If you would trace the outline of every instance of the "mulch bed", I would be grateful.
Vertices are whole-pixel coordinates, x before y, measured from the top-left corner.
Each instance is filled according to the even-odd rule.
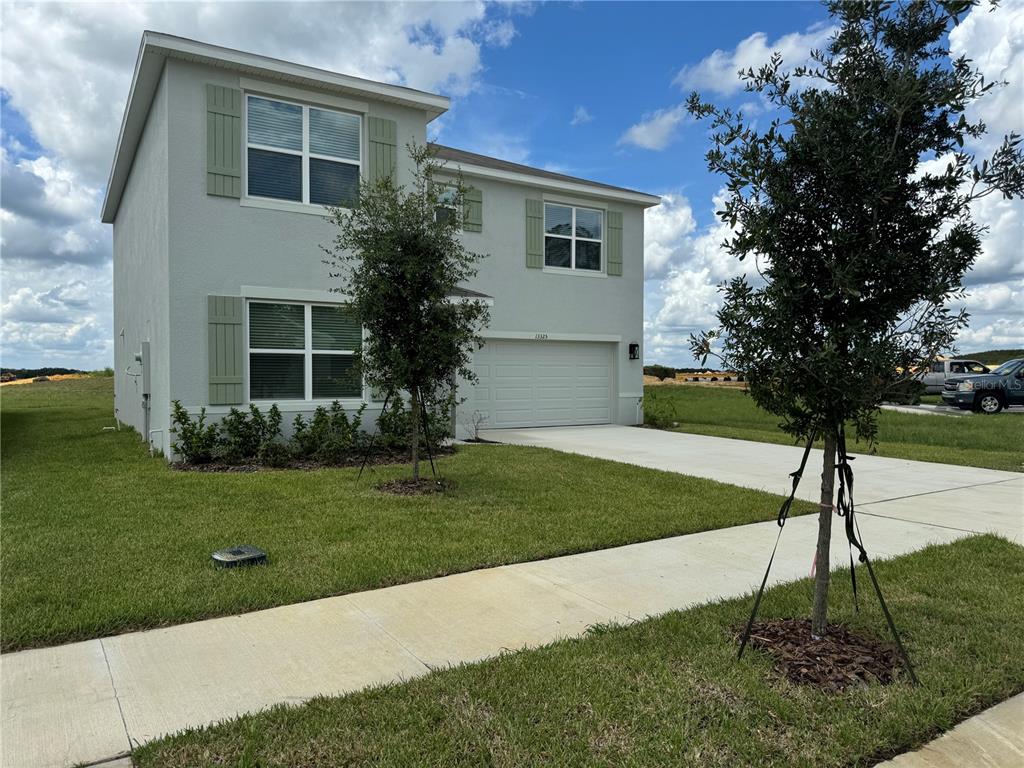
[[[171,462],[170,467],[180,471],[224,473],[240,473],[282,469],[307,471],[328,468],[360,467],[363,462],[363,456],[357,456],[341,462],[329,463],[310,459],[292,460],[281,466],[271,466],[255,463],[230,464],[223,462],[211,462],[203,464],[190,464],[182,462]],[[378,453],[370,456],[366,461],[366,467],[401,464],[406,464],[410,461],[408,452],[400,453]],[[434,458],[455,454],[454,446],[445,446],[435,449]]]
[[[396,495],[413,496],[442,493],[455,486],[451,481],[443,479],[423,478],[417,481],[410,479],[399,479],[380,484],[374,487],[378,490]]]
[[[802,685],[812,685],[827,692],[838,693],[852,686],[874,683],[888,684],[893,681],[902,663],[895,648],[854,631],[841,624],[829,624],[827,636],[819,640],[812,639],[810,619],[780,619],[756,622],[753,627],[749,642],[750,647],[764,652],[773,658],[775,671],[791,682]]]

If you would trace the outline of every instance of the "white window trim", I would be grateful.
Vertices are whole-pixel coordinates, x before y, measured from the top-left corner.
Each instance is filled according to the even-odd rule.
[[[606,250],[604,242],[604,236],[606,229],[606,222],[605,209],[545,199],[543,203],[543,236],[545,241],[543,270],[548,272],[577,275],[606,276]],[[547,231],[546,218],[546,209],[548,205],[570,208],[572,212],[569,235],[554,234]],[[549,266],[546,261],[546,241],[548,237],[570,240],[570,267]],[[576,267],[576,241],[597,243],[601,245],[600,256],[601,260],[600,269],[594,270]],[[576,236],[576,218],[578,209],[596,212],[601,218],[601,238],[590,238]]]
[[[366,134],[364,114],[356,111],[305,103],[286,98],[255,92],[243,92],[242,129],[243,140],[242,177],[243,194],[240,204],[247,207],[270,208],[325,216],[329,214],[328,206],[310,202],[310,183],[309,162],[311,158],[355,166],[358,168],[358,180],[362,180],[364,176],[364,159],[366,155],[365,138]],[[302,191],[302,200],[298,201],[250,195],[248,188],[248,152],[249,148],[301,157]],[[248,104],[251,97],[297,106],[302,109],[302,147],[301,151],[248,142]],[[358,120],[358,134],[359,160],[355,161],[311,152],[309,146],[309,109],[355,116]]]
[[[312,308],[316,306],[337,307],[342,302],[302,301],[287,299],[255,297],[246,297],[244,304],[243,331],[243,341],[245,352],[244,379],[245,391],[245,402],[267,407],[275,403],[283,410],[286,405],[290,408],[325,406],[337,401],[346,408],[356,408],[369,401],[365,383],[360,386],[361,396],[354,396],[331,398],[313,398],[313,390],[312,367],[314,355],[354,356],[355,350],[319,350],[312,347]],[[249,308],[252,303],[300,305],[304,307],[304,345],[303,349],[252,348],[250,344],[249,331]],[[304,399],[299,399],[251,398],[250,387],[251,382],[250,369],[251,354],[291,354],[304,356]]]

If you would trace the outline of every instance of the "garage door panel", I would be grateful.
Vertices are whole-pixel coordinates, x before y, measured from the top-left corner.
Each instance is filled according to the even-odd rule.
[[[527,386],[525,387],[496,387],[494,390],[495,401],[498,403],[519,401],[530,402],[534,399],[534,391],[532,387]]]
[[[611,419],[611,386],[613,345],[607,343],[494,340],[476,353],[473,366],[479,378],[467,403],[487,413],[489,425],[497,427],[549,426],[608,423]]]

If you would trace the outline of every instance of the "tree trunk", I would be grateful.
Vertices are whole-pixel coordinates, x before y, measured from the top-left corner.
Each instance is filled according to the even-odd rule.
[[[834,434],[826,433],[824,439],[823,464],[820,491],[819,525],[815,564],[816,570],[812,619],[812,635],[815,639],[824,637],[827,633],[827,619],[828,593],[830,581],[830,546],[833,511],[833,499],[836,453],[836,439]]]
[[[413,386],[411,394],[411,446],[412,478],[414,482],[419,482],[419,446],[420,424],[420,412],[421,404],[419,400],[419,396],[418,387]]]

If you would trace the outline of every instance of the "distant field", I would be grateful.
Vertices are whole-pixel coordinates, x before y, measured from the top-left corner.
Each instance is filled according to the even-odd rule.
[[[1023,425],[1021,416],[1006,413],[994,416],[972,415],[961,417],[926,416],[882,411],[879,416],[879,441],[876,452],[883,456],[1024,472],[1024,452],[1021,448],[1020,432]],[[679,423],[673,431],[783,444],[793,444],[793,438],[780,430],[776,417],[759,409],[745,392],[722,388],[660,384],[645,386],[644,409],[648,419],[660,413],[664,420]],[[854,443],[851,447],[852,452],[865,452],[867,446]]]

